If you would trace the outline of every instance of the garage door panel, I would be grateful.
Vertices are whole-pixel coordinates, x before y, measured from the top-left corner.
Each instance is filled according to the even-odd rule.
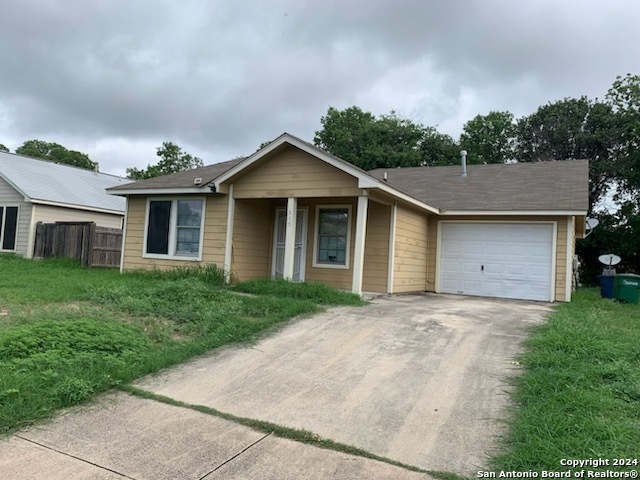
[[[505,255],[508,256],[520,258],[528,256],[528,249],[526,245],[505,245],[504,248]]]
[[[469,279],[462,281],[462,287],[461,289],[463,292],[466,291],[481,289],[482,287],[481,283],[477,280]]]
[[[504,270],[504,266],[500,264],[492,263],[486,263],[484,266],[484,271],[485,275],[503,275]]]
[[[458,260],[443,260],[441,263],[441,269],[443,274],[456,273],[463,273],[462,266],[464,265]]]
[[[482,296],[500,297],[504,297],[503,283],[499,281],[485,281],[484,284],[484,290],[483,288],[484,293]]]
[[[461,285],[461,281],[454,279],[446,279],[446,278],[442,280],[442,287],[446,292],[451,293],[459,293],[464,291],[464,287]]]
[[[537,224],[443,223],[441,232],[440,283],[440,291],[447,293],[461,293],[474,295],[551,301],[552,270],[553,224]]]
[[[521,265],[516,265],[510,264],[512,265],[508,265],[506,269],[506,273],[507,277],[515,277],[513,276],[521,277],[525,277],[529,274],[525,266]]]
[[[462,245],[461,251],[462,255],[470,257],[477,256],[482,256],[483,252],[482,244],[478,243],[467,243]]]
[[[471,261],[467,263],[463,263],[462,267],[462,271],[466,274],[475,274],[481,270],[481,263],[475,261]]]
[[[504,255],[504,246],[495,244],[485,245],[484,251],[485,255],[489,256],[493,256],[500,257]]]
[[[460,243],[451,241],[450,243],[446,245],[442,245],[442,250],[443,255],[451,255],[456,256],[460,255],[462,246]]]

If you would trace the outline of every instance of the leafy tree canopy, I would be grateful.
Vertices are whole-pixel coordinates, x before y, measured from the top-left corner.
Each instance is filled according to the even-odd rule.
[[[65,164],[87,169],[93,169],[95,165],[90,159],[88,155],[79,151],[69,150],[63,146],[56,143],[43,141],[34,139],[26,141],[16,149],[15,153],[22,155],[48,160],[56,163]]]
[[[423,134],[423,138],[421,143],[422,159],[422,164],[428,166],[456,165],[460,163],[460,146],[450,135],[439,133],[435,127],[425,127]]]
[[[542,106],[534,113],[518,120],[516,130],[517,140],[515,150],[518,161],[539,161],[581,159],[588,159],[590,163],[590,211],[609,189],[614,174],[615,162],[614,153],[619,140],[618,123],[611,106],[607,103],[590,100],[584,96],[577,99],[569,98]]]
[[[157,155],[161,159],[156,165],[148,165],[146,169],[141,170],[136,168],[127,168],[127,178],[140,180],[178,172],[204,166],[202,159],[193,156],[185,152],[177,145],[169,141],[164,141],[161,146],[157,148]]]
[[[491,111],[486,115],[478,115],[464,125],[460,140],[460,146],[468,152],[468,163],[474,164],[493,163],[503,163],[513,159],[513,148],[515,141],[515,126],[513,114],[507,111]]]
[[[4,152],[8,152],[10,151],[5,145],[1,144],[0,145],[0,151]]]
[[[353,106],[341,111],[329,106],[327,114],[321,118],[322,129],[315,132],[314,143],[319,147],[361,168],[366,169],[417,166],[421,160],[421,151],[420,146],[424,130],[422,126],[399,116],[396,112],[392,111],[388,114],[375,117],[372,113],[363,111],[359,107]]]
[[[628,74],[624,77],[617,77],[607,94],[606,99],[608,104],[615,114],[617,143],[614,150],[615,161],[613,175],[618,182],[619,188],[625,193],[636,197],[640,192],[640,76]]]

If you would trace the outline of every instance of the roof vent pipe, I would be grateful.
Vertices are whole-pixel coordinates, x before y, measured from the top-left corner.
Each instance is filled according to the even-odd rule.
[[[383,180],[386,182],[388,181],[387,176],[387,172],[384,172]]]
[[[460,153],[462,166],[462,172],[461,176],[463,177],[467,177],[467,151],[463,149]]]

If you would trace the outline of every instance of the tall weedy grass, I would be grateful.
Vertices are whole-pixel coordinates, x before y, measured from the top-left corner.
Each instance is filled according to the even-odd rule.
[[[167,271],[138,271],[122,274],[113,270],[81,268],[78,263],[67,259],[29,260],[14,256],[0,255],[0,307],[9,314],[0,316],[0,434],[7,433],[53,414],[57,409],[86,401],[97,393],[127,383],[140,376],[153,372],[224,345],[252,342],[277,325],[295,316],[316,312],[332,296],[331,289],[307,291],[309,287],[292,284],[270,290],[266,283],[261,287],[270,294],[251,296],[239,295],[224,287],[226,273],[212,265],[182,267]],[[337,291],[331,303],[354,303],[354,299]]]
[[[493,465],[496,469],[522,471],[534,470],[561,471],[560,460],[597,458],[610,459],[630,458],[640,460],[640,305],[628,305],[601,298],[595,288],[577,291],[571,303],[559,305],[546,323],[535,328],[525,345],[527,350],[520,358],[524,373],[514,380],[515,392],[510,432],[503,442],[503,453],[494,458]]]

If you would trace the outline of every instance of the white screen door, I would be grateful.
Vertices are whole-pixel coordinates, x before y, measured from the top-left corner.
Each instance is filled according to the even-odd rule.
[[[304,281],[306,253],[307,221],[308,211],[305,207],[297,210],[295,243],[293,281]],[[278,207],[275,211],[274,248],[272,262],[272,276],[275,278],[283,278],[284,261],[286,230],[286,209]]]

